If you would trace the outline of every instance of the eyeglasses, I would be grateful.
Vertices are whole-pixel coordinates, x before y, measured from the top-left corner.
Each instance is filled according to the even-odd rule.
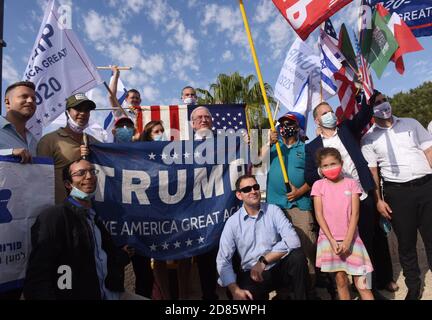
[[[383,103],[388,101],[388,99],[387,98],[383,98],[380,100],[376,100],[374,104],[376,105],[374,106],[376,106]]]
[[[81,177],[85,176],[87,172],[90,173],[91,176],[96,176],[99,172],[99,170],[97,169],[82,169],[70,174],[72,178],[73,177],[78,176],[76,177]]]
[[[260,190],[260,186],[259,184],[255,184],[252,186],[247,186],[240,189],[238,190],[243,193],[248,193],[252,191],[252,189],[256,191]]]
[[[207,115],[200,115],[195,117],[194,116],[194,121],[196,120],[200,120],[204,119],[207,120],[211,120],[212,118],[211,116]]]

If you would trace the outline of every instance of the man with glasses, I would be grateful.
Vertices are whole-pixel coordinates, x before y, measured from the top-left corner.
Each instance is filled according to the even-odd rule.
[[[225,225],[221,236],[217,258],[217,265],[220,285],[229,289],[235,300],[263,300],[268,298],[269,292],[281,288],[291,287],[295,300],[305,300],[307,295],[308,273],[306,258],[300,247],[300,241],[290,222],[279,207],[271,204],[261,203],[260,187],[253,175],[243,175],[236,180],[236,197],[243,202],[243,206],[228,219]],[[234,273],[232,259],[236,251],[239,255],[241,263],[241,269],[237,275]]]
[[[67,196],[62,179],[62,170],[72,161],[80,157],[87,156],[90,151],[88,145],[99,142],[99,141],[92,136],[84,133],[84,131],[88,126],[90,116],[90,112],[96,108],[95,103],[87,98],[84,93],[77,93],[68,98],[66,104],[66,110],[67,124],[65,128],[61,128],[42,137],[37,146],[37,155],[43,157],[50,157],[54,159],[55,171],[55,203],[60,205]],[[85,135],[87,136],[88,146],[84,140]]]
[[[432,271],[432,137],[417,120],[410,118],[399,118],[393,115],[391,106],[386,97],[379,92],[374,102],[373,113],[375,123],[362,139],[362,152],[368,164],[376,185],[375,194],[376,206],[381,215],[391,221],[398,240],[399,257],[408,290],[405,300],[416,300],[421,298],[421,281],[416,249],[417,239],[417,229],[420,233],[425,246],[429,267]],[[383,180],[383,195],[381,191],[379,174]]]
[[[124,291],[124,268],[129,262],[129,255],[126,249],[119,249],[112,240],[102,221],[92,207],[92,200],[96,190],[98,170],[88,160],[77,160],[67,165],[63,171],[64,185],[69,195],[63,203],[43,210],[32,227],[31,231],[32,249],[28,264],[24,288],[25,299],[57,300],[97,300],[142,299],[144,298]]]

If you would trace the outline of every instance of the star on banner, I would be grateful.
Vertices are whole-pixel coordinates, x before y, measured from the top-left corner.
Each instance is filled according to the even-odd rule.
[[[161,156],[162,159],[165,160],[167,159],[167,155],[164,153],[162,153]]]
[[[201,236],[197,239],[198,243],[204,243],[204,238]]]
[[[169,244],[166,242],[162,244],[163,251],[164,250],[168,250]]]
[[[181,244],[179,241],[176,241],[174,244],[174,248],[180,248]]]
[[[194,242],[190,239],[189,239],[186,241],[185,242],[187,246],[192,246],[192,242]]]
[[[187,151],[185,154],[184,152],[184,158],[187,159],[188,159],[190,155]]]
[[[155,160],[156,156],[156,153],[155,155],[152,151],[152,153],[148,155],[150,160]]]
[[[156,251],[157,246],[153,243],[150,247],[151,252],[152,251]]]

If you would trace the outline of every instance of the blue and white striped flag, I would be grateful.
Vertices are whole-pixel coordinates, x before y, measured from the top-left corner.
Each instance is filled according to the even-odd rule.
[[[334,74],[339,71],[342,67],[342,63],[345,59],[343,55],[338,47],[338,42],[336,33],[334,29],[330,20],[327,20],[323,26],[325,27],[320,29],[320,36],[321,58],[321,80],[323,89],[328,92],[332,95],[335,95],[337,91],[337,86],[334,79]]]

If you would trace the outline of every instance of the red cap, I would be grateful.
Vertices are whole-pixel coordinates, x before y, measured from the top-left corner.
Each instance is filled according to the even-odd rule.
[[[118,118],[117,118],[114,123],[114,126],[117,126],[118,123],[122,121],[126,121],[125,122],[127,121],[131,123],[133,126],[134,124],[134,123],[132,119],[126,116],[122,116]]]

